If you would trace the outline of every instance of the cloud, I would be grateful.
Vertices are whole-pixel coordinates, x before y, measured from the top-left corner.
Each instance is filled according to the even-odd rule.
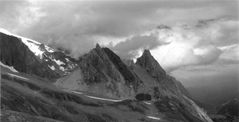
[[[157,35],[155,33],[151,33],[148,35],[137,35],[127,39],[126,40],[121,42],[117,44],[113,48],[116,52],[117,53],[123,58],[131,58],[131,59],[136,57],[137,55],[138,57],[138,52],[139,50],[148,49],[153,49],[162,44],[165,44],[166,42],[159,41]]]
[[[189,28],[173,32],[178,34],[181,36],[173,36],[174,39],[175,37],[175,41],[174,41],[168,45],[159,46],[159,47],[152,50],[152,52],[155,57],[159,62],[161,64],[167,69],[170,70],[184,66],[191,65],[203,65],[210,64],[218,60],[222,60],[219,58],[222,54],[225,55],[232,55],[229,53],[224,53],[225,51],[220,48],[221,45],[225,46],[238,44],[238,38],[236,32],[238,32],[239,28],[234,28],[239,26],[236,24],[232,27],[232,26],[229,24],[233,22],[230,20],[220,20],[220,19],[215,22],[211,23],[207,23],[207,25],[205,25],[198,27],[197,25],[194,27]],[[229,32],[233,32],[231,33],[225,33],[225,31]],[[235,60],[237,58],[233,57],[235,58],[231,60]],[[229,25],[228,24],[231,26],[226,26],[224,25]],[[238,21],[234,22],[233,23],[238,23],[236,22]]]
[[[214,63],[215,61],[222,60],[220,57],[223,55],[223,57],[230,55],[234,56],[231,60],[235,60],[236,55],[233,53],[228,53],[228,50],[224,50],[222,46],[227,47],[233,45],[237,45],[239,40],[236,33],[238,32],[239,28],[239,21],[223,18],[218,19],[202,20],[197,23],[193,24],[181,25],[176,25],[172,27],[169,27],[162,25],[158,28],[151,31],[149,31],[145,34],[137,35],[130,38],[123,42],[119,43],[114,47],[112,49],[116,50],[119,54],[129,58],[137,58],[142,52],[146,48],[150,49],[152,54],[157,60],[167,71],[171,71],[184,66],[191,65],[204,65]]]
[[[230,40],[235,40],[228,42],[214,42],[208,41],[214,45],[226,45],[221,43],[227,43],[228,46],[238,40],[235,36],[236,32],[232,28],[236,30],[234,20],[237,20],[238,16],[236,12],[238,8],[237,5],[237,1],[232,1],[228,2],[224,0],[219,1],[209,0],[210,1],[201,0],[197,1],[185,0],[180,1],[176,0],[167,1],[163,0],[153,1],[116,1],[112,0],[98,1],[86,1],[82,0],[78,1],[54,0],[47,1],[43,0],[26,0],[4,1],[0,1],[0,26],[10,31],[16,32],[16,33],[48,44],[52,46],[65,48],[71,50],[72,54],[76,57],[88,51],[95,46],[96,42],[102,42],[102,40],[110,40],[109,44],[116,42],[120,44],[111,47],[124,57],[131,57],[137,55],[138,51],[143,48],[149,48],[153,50],[159,46],[166,46],[164,40],[166,39],[159,39],[158,34],[155,33],[151,35],[143,35],[141,34],[151,30],[160,24],[171,25],[173,28],[179,24],[192,24],[200,20],[225,17],[232,19],[231,27],[225,23],[225,26],[230,30],[220,29],[225,31],[219,33],[227,33],[233,35]],[[202,29],[199,29],[201,36],[199,36],[199,32],[191,33],[188,31],[178,33],[179,38],[185,39],[186,43],[177,41],[181,46],[186,48],[184,53],[190,56],[193,52],[194,44],[190,43],[200,44],[189,39],[194,38],[200,38],[204,36],[203,32],[207,30],[206,28]],[[227,37],[220,36],[222,40]],[[179,29],[178,31],[184,31],[183,29]],[[131,54],[126,54],[128,50]],[[202,39],[193,39],[197,41]],[[204,44],[200,42],[203,48]],[[209,27],[208,31],[213,27]],[[119,42],[115,40],[120,40]]]

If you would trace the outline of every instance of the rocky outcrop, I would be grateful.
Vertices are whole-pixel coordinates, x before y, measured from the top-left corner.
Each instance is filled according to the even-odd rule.
[[[138,58],[136,64],[139,65],[145,69],[151,76],[159,81],[163,80],[166,76],[166,73],[156,60],[154,59],[149,50],[144,50],[144,51],[141,57]]]
[[[103,48],[104,51],[107,55],[111,61],[112,62],[123,77],[126,83],[126,85],[130,85],[134,87],[134,89],[136,92],[138,87],[142,82],[133,71],[132,72],[128,66],[127,68],[127,64],[126,66],[122,60],[121,60],[119,56],[118,56],[112,51],[108,48]]]

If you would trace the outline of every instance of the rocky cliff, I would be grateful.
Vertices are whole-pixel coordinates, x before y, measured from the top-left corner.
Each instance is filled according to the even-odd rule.
[[[154,59],[149,50],[144,50],[144,51],[141,57],[138,58],[136,64],[140,65],[143,68],[154,78],[158,80],[156,81],[160,81],[162,80],[166,77],[166,73],[157,61]]]

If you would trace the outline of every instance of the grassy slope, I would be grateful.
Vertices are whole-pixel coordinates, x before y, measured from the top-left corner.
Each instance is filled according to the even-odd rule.
[[[31,118],[35,116],[57,120],[73,122],[80,122],[78,121],[86,122],[90,122],[121,121],[119,120],[132,122],[143,121],[155,121],[146,117],[148,115],[157,116],[153,114],[157,113],[157,112],[154,106],[148,105],[142,102],[138,102],[133,100],[127,100],[120,102],[115,103],[106,101],[96,100],[85,96],[64,91],[60,90],[54,86],[43,81],[29,76],[24,74],[16,73],[11,72],[4,68],[1,73],[2,73],[1,86],[1,110],[9,110],[25,114],[28,114]],[[19,78],[13,77],[8,75],[8,73],[14,74],[30,79],[26,80]],[[2,114],[1,118],[3,121],[7,114]],[[21,114],[20,118],[21,117],[25,118]]]

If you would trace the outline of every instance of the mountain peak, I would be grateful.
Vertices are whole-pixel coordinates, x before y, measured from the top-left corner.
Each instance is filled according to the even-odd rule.
[[[144,49],[144,51],[142,55],[143,56],[152,56],[150,50],[146,49]]]
[[[157,29],[171,29],[171,27],[166,25],[161,25],[157,26]]]
[[[99,44],[100,43],[96,43],[96,47],[97,49],[101,48]]]
[[[151,76],[155,78],[159,81],[161,81],[166,76],[166,72],[164,70],[160,65],[154,58],[151,54],[149,50],[147,49],[145,49],[141,57],[138,58],[136,64],[139,65],[145,69]]]

